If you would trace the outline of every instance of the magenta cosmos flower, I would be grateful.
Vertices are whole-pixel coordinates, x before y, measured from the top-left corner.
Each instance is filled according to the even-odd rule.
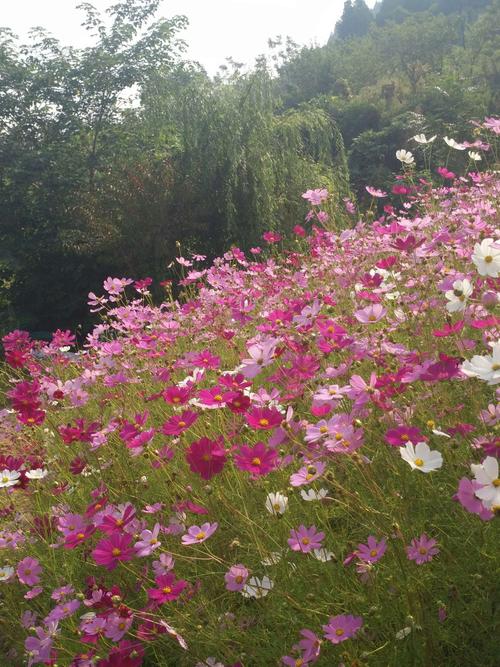
[[[293,551],[299,551],[305,553],[307,553],[315,549],[320,549],[322,545],[322,541],[326,535],[322,532],[317,532],[315,525],[308,528],[301,524],[298,529],[291,529],[288,544]]]
[[[33,586],[39,583],[40,579],[38,575],[42,572],[42,568],[39,564],[38,560],[30,557],[26,557],[18,563],[17,570],[17,575],[20,582],[29,586]]]
[[[97,543],[96,547],[92,552],[92,556],[96,563],[105,567],[109,570],[113,570],[117,566],[119,562],[123,562],[131,560],[134,555],[134,551],[131,545],[133,536],[128,534],[115,532],[109,538],[101,540]]]
[[[423,436],[421,432],[418,428],[409,426],[401,426],[396,428],[388,430],[385,435],[385,439],[391,446],[398,447],[404,446],[409,441],[416,443],[423,441]]]
[[[367,544],[359,544],[356,554],[363,561],[370,563],[374,563],[380,560],[386,551],[387,546],[386,541],[384,538],[378,543],[374,536],[369,536],[367,539]]]
[[[244,587],[248,578],[249,574],[248,570],[243,564],[232,565],[225,575],[226,589],[230,591],[241,591]]]
[[[158,604],[163,604],[166,602],[176,600],[187,585],[187,582],[183,580],[176,580],[175,575],[171,573],[156,576],[155,580],[156,588],[148,589],[148,598]]]
[[[186,453],[186,458],[190,466],[191,471],[197,473],[205,480],[209,480],[216,474],[221,472],[226,461],[226,452],[223,445],[223,439],[219,438],[216,442],[204,437],[199,440],[192,442]]]
[[[410,545],[406,547],[407,555],[409,560],[414,560],[419,565],[432,560],[433,556],[439,553],[440,549],[436,547],[437,543],[435,539],[429,537],[424,533],[419,538],[415,538],[411,541]]]
[[[382,305],[376,303],[368,306],[360,310],[355,311],[354,315],[359,322],[366,324],[377,322],[383,317],[384,317],[387,311]]]
[[[277,454],[275,450],[266,447],[265,443],[259,442],[252,447],[242,445],[238,453],[235,457],[235,464],[239,469],[250,472],[255,477],[265,475],[276,468]]]
[[[207,539],[217,530],[218,526],[218,522],[211,524],[207,522],[200,526],[195,525],[189,528],[187,533],[182,536],[182,544],[187,545],[198,544],[203,542]]]
[[[340,643],[354,636],[358,630],[363,626],[363,618],[350,615],[338,615],[330,618],[327,625],[322,626],[325,638],[332,642],[334,645]]]
[[[184,411],[179,415],[174,415],[163,424],[162,431],[165,435],[178,436],[189,428],[196,420],[198,416],[195,412],[189,411]]]
[[[254,429],[259,430],[269,430],[279,426],[283,422],[283,417],[279,411],[275,409],[263,408],[255,408],[246,414],[246,419],[249,426]]]

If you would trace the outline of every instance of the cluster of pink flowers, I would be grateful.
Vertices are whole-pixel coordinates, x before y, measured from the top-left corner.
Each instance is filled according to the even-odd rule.
[[[267,605],[290,603],[308,610],[317,595],[321,602],[309,628],[290,629],[290,655],[284,655],[283,643],[273,653],[284,665],[305,666],[323,658],[333,665],[335,645],[351,639],[369,644],[384,630],[368,621],[369,597],[363,610],[362,591],[382,581],[379,595],[394,594],[384,575],[394,564],[413,573],[418,565],[430,578],[435,567],[443,574],[449,530],[439,530],[439,511],[486,529],[500,507],[498,408],[500,373],[499,309],[500,261],[494,202],[500,192],[498,175],[478,174],[437,189],[399,179],[391,192],[410,198],[404,203],[387,204],[381,216],[341,231],[327,230],[327,190],[309,190],[302,196],[311,206],[312,231],[296,227],[296,244],[304,248],[277,258],[275,248],[246,254],[236,248],[184,281],[195,297],[154,307],[148,297],[151,279],[107,278],[104,296],[90,295],[92,309],[107,313],[78,354],[66,355],[75,340],[70,332],[57,331],[48,346],[35,345],[24,331],[3,337],[7,363],[16,371],[6,395],[12,408],[0,412],[0,492],[0,586],[8,586],[27,635],[24,646],[28,665],[61,663],[77,667],[141,667],[155,639],[167,643],[172,655],[189,650],[183,636],[196,643],[207,609],[215,608],[212,636],[233,623],[242,637],[252,624],[265,624]],[[354,603],[330,593],[320,574],[332,570],[340,580],[354,579],[357,592]],[[413,507],[432,492],[439,500],[429,523],[413,518]],[[226,662],[246,665],[241,645],[224,641]],[[191,269],[200,256],[179,257],[180,270]],[[464,386],[476,396],[473,407],[460,397]],[[278,232],[267,232],[263,239],[271,245],[283,240]],[[388,192],[367,187],[374,199],[389,198]],[[211,656],[203,664],[224,665]]]

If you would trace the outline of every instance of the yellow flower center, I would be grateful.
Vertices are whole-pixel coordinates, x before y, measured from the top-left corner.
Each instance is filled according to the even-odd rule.
[[[273,506],[273,508],[275,511],[279,511],[281,508],[280,504],[279,503],[275,503]]]
[[[341,441],[343,439],[343,435],[341,433],[337,433],[335,434],[335,438],[337,441]]]
[[[115,547],[114,549],[113,547],[112,554],[115,558],[116,557],[120,555],[121,555],[121,550],[119,548]]]
[[[176,396],[174,398],[173,396],[173,400],[172,398],[173,403],[178,403],[180,402],[180,398]]]
[[[414,462],[416,466],[418,466],[420,467],[424,465],[424,461],[420,458],[416,458]]]
[[[420,547],[419,549],[419,553],[422,555],[426,555],[428,551],[425,547]]]
[[[196,538],[197,540],[201,540],[205,538],[206,535],[205,532],[201,531],[196,535]]]
[[[269,420],[265,418],[261,418],[259,421],[259,425],[264,426],[268,426],[269,424]]]
[[[235,578],[235,582],[239,584],[243,582],[243,576],[241,575],[237,575]]]
[[[207,462],[211,460],[211,456],[209,454],[205,454],[203,455],[202,456],[202,460]]]
[[[335,634],[340,637],[341,636],[345,633],[344,629],[340,628],[338,628],[337,630],[336,628]]]
[[[487,255],[489,256],[484,257],[484,261],[487,263],[491,263],[493,261],[493,257],[491,255]]]
[[[322,433],[323,434],[328,432],[328,427],[326,426],[321,426],[319,430],[321,434]]]
[[[186,422],[184,421],[179,421],[178,424],[179,427],[184,427],[186,426]]]
[[[499,487],[500,485],[500,478],[496,478],[498,479],[493,480],[493,482],[492,482],[494,487]]]
[[[409,436],[407,434],[403,434],[401,437],[402,442],[403,441],[407,441],[409,440]]]
[[[377,551],[376,549],[372,549],[370,552],[370,556],[373,557],[377,556]]]
[[[303,545],[307,545],[306,546],[310,543],[310,539],[307,537],[303,537],[301,541]]]
[[[495,371],[500,370],[500,364],[496,363],[492,365],[492,370]]]
[[[85,535],[85,534],[81,532],[77,534],[76,537],[81,540],[82,539],[84,539]]]
[[[252,464],[256,466],[260,466],[261,464],[261,459],[257,457],[256,457],[252,459]]]
[[[162,592],[166,594],[170,594],[172,591],[171,587],[167,586],[165,586],[162,590]]]
[[[214,400],[219,402],[222,401],[222,396],[219,394],[218,394],[214,396]]]

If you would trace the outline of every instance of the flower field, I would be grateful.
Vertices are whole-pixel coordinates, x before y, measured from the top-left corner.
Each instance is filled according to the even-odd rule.
[[[352,227],[337,231],[328,219],[326,190],[310,190],[303,196],[312,206],[304,226],[298,225],[287,246],[276,232],[265,233],[263,246],[246,255],[235,247],[207,268],[201,256],[179,258],[185,299],[167,298],[161,306],[152,305],[147,280],[108,278],[102,294],[90,294],[90,308],[103,317],[78,352],[71,332],[56,331],[50,344],[33,343],[25,332],[15,331],[4,338],[6,401],[0,416],[0,664],[86,667],[303,666],[498,666],[500,653],[500,479],[499,466],[500,381],[499,290],[500,284],[499,175],[492,172],[445,179],[443,187],[400,179],[390,201],[385,192],[370,188],[375,203],[386,203],[383,219],[358,216],[349,201]]]

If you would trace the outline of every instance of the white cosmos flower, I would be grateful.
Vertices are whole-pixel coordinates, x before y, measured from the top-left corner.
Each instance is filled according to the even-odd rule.
[[[13,471],[5,469],[0,472],[0,488],[5,488],[13,486],[19,483],[19,479],[21,475],[19,471]]]
[[[457,143],[453,138],[444,137],[444,140],[447,145],[452,148],[456,150],[465,150],[466,148],[467,147],[462,144]]]
[[[274,582],[265,576],[260,579],[256,577],[252,577],[242,590],[241,592],[244,597],[249,598],[251,597],[256,598],[260,598],[265,597],[268,593],[274,586]]]
[[[474,161],[481,161],[482,159],[481,155],[477,152],[473,151],[469,151],[468,154],[470,159]]]
[[[26,472],[26,477],[33,480],[38,479],[43,479],[48,473],[48,471],[44,469],[39,468],[37,469],[31,470]]]
[[[9,580],[13,577],[14,573],[14,568],[9,566],[2,566],[4,567],[0,567],[0,581],[4,582]]]
[[[485,381],[490,385],[495,385],[500,383],[500,340],[495,343],[490,343],[492,350],[492,354],[483,356],[478,355],[474,355],[470,361],[466,361],[461,365],[461,369],[464,374],[470,377],[477,377]]]
[[[402,458],[409,463],[412,468],[427,473],[442,467],[443,461],[441,453],[435,450],[430,450],[429,446],[424,442],[419,442],[414,446],[412,442],[408,442],[405,447],[400,447],[400,453]]]
[[[418,134],[413,137],[413,141],[414,140],[418,143],[423,144],[427,144],[431,143],[435,140],[437,135],[435,135],[428,139],[426,138],[425,134]]]
[[[315,549],[312,551],[312,555],[318,560],[322,562],[326,562],[331,561],[334,557],[334,553],[330,551],[329,551],[325,548],[321,548],[319,549]]]
[[[270,566],[278,564],[281,560],[282,555],[281,552],[272,552],[269,557],[262,560],[261,559],[261,564],[267,567]]]
[[[288,506],[288,497],[279,492],[274,493],[268,493],[265,504],[266,509],[273,515],[282,515],[286,510]]]
[[[398,640],[402,640],[412,632],[412,628],[408,626],[402,629],[395,634],[395,638]]]
[[[471,258],[478,270],[478,273],[482,276],[498,277],[500,273],[500,244],[495,242],[493,238],[486,238],[479,244],[475,244],[473,253]]]
[[[396,151],[396,158],[401,162],[408,165],[414,163],[414,158],[412,153],[403,149]]]
[[[466,306],[467,298],[472,294],[473,290],[472,285],[468,279],[454,281],[452,290],[446,291],[445,296],[448,301],[445,308],[450,312],[458,312],[464,310]]]
[[[314,501],[321,500],[327,496],[328,492],[326,489],[322,488],[317,491],[313,489],[301,490],[301,497],[306,501]]]
[[[484,505],[490,509],[495,508],[500,508],[500,487],[499,466],[498,461],[495,457],[487,456],[482,464],[471,464],[471,468],[476,480],[476,481],[483,486],[475,491],[475,495],[482,500]]]

